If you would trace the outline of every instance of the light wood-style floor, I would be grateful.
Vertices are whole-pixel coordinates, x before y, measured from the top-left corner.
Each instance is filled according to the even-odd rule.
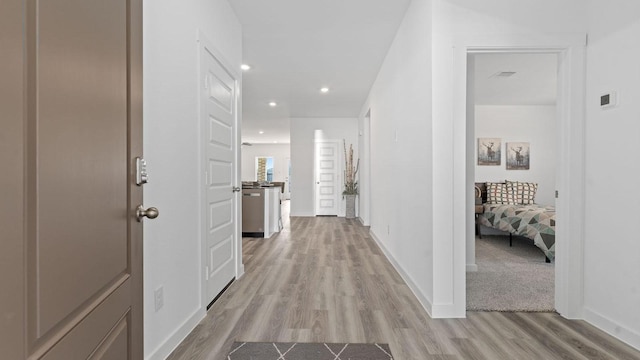
[[[290,224],[285,217],[285,230],[269,239],[243,239],[243,252],[246,274],[229,288],[212,307],[207,316],[171,355],[168,359],[224,359],[234,341],[327,342],[389,343],[396,360],[461,359],[612,359],[640,359],[640,353],[582,321],[569,321],[554,313],[513,313],[469,312],[466,319],[433,320],[427,315],[410,290],[368,234],[368,230],[355,221],[338,218],[291,218]]]

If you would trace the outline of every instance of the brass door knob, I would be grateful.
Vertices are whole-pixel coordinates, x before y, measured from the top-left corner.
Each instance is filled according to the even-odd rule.
[[[159,212],[157,208],[153,207],[149,207],[149,208],[145,210],[143,206],[139,205],[136,209],[136,211],[137,221],[140,222],[144,216],[150,219],[154,219],[158,217],[159,216]]]

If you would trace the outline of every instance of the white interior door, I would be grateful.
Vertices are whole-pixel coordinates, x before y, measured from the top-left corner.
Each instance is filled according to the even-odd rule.
[[[316,142],[315,153],[316,184],[315,191],[315,211],[316,215],[338,215],[339,171],[340,173],[339,163],[338,142],[334,141],[321,141]]]
[[[235,277],[236,238],[235,214],[238,200],[233,188],[236,181],[236,168],[237,86],[237,78],[212,47],[205,40],[201,39],[201,118],[204,137],[205,169],[205,207],[204,211],[205,259],[206,302],[210,303]]]

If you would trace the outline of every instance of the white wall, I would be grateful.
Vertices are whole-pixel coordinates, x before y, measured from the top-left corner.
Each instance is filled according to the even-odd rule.
[[[432,238],[431,233],[433,212],[432,203],[431,90],[431,0],[414,0],[408,9],[361,113],[361,119],[371,110],[370,130],[371,180],[371,233],[381,246],[427,310],[431,311],[433,272]]]
[[[255,168],[256,157],[274,157],[274,176],[273,181],[282,182],[286,182],[289,175],[288,172],[288,165],[290,157],[290,144],[254,144],[251,146],[242,146],[241,151],[242,166],[241,177],[242,181],[256,181],[256,166]],[[286,187],[285,192],[290,191]]]
[[[154,221],[145,221],[144,258],[145,358],[164,359],[205,314],[201,298],[201,248],[198,211],[201,206],[199,196],[200,172],[198,121],[198,50],[197,35],[199,29],[210,40],[231,64],[240,66],[242,54],[241,26],[226,0],[191,0],[179,1],[158,0],[144,2],[144,151],[151,180],[144,187],[145,205],[158,207],[161,215]],[[164,308],[154,312],[154,289],[164,287]]]
[[[291,118],[290,124],[291,178],[291,216],[315,216],[314,199],[314,153],[315,149],[314,140],[315,130],[322,130],[325,140],[340,140],[339,152],[340,156],[340,166],[339,183],[343,183],[342,169],[344,171],[344,157],[342,149],[342,139],[346,140],[347,149],[351,143],[354,147],[354,157],[357,157],[358,143],[358,118]],[[344,200],[340,200],[338,216],[344,216],[345,208]]]
[[[288,175],[288,158],[290,158],[290,144],[254,144],[251,146],[242,146],[242,170],[241,177],[242,181],[256,181],[256,169],[255,165],[256,157],[274,157],[274,177],[273,181],[285,181]]]
[[[537,182],[539,187],[536,196],[536,204],[555,205],[556,159],[556,106],[475,106],[475,148],[476,160],[478,151],[477,138],[501,138],[502,142],[501,153],[501,166],[479,166],[475,159],[475,182],[502,182],[506,180],[514,181]],[[530,170],[506,170],[507,142],[530,142]]]
[[[640,132],[640,49],[637,45],[640,34],[640,2],[629,0],[589,1],[589,36],[587,75],[586,169],[585,254],[585,297],[584,302],[586,319],[608,332],[640,349],[640,254],[640,241],[638,241],[637,216],[640,205],[640,192],[634,189],[640,174],[638,143]],[[599,106],[599,96],[611,90],[617,91],[619,96],[619,107],[602,111]]]

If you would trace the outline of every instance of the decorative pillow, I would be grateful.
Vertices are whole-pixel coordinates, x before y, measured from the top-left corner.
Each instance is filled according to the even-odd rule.
[[[493,183],[487,182],[487,204],[516,204],[514,199],[513,194],[508,188],[506,183]]]
[[[537,191],[538,183],[520,182],[514,182],[508,181],[506,182],[508,189],[513,195],[517,204],[529,205],[535,203],[535,196]]]

